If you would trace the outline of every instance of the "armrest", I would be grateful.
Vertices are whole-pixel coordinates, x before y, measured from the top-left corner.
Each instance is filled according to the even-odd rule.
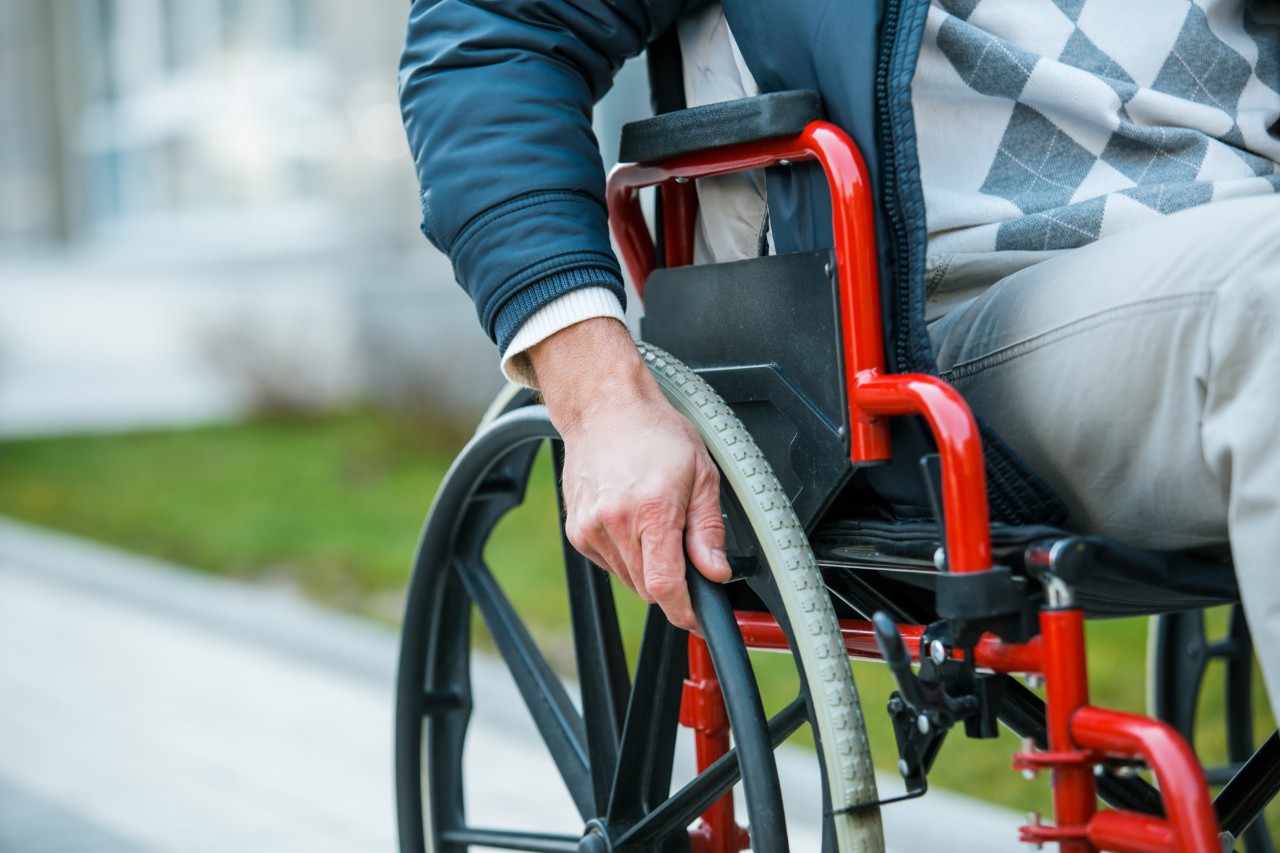
[[[826,114],[817,92],[798,90],[766,94],[753,97],[679,110],[626,124],[622,129],[619,158],[620,162],[650,162],[708,149],[799,134],[812,121],[824,119]]]

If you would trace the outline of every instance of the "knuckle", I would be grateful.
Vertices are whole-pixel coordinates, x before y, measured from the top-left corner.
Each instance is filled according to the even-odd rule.
[[[702,535],[708,536],[717,541],[724,540],[726,530],[723,517],[718,512],[714,513],[709,512],[702,518],[698,520],[698,526],[699,530]]]
[[[599,501],[595,509],[594,515],[598,523],[606,529],[618,529],[626,526],[630,512],[627,502],[615,498]]]
[[[675,503],[669,494],[665,493],[639,498],[634,506],[634,514],[638,529],[643,532],[657,530],[674,525],[678,514],[676,510]]]
[[[654,599],[664,602],[679,598],[684,589],[684,583],[672,575],[664,573],[656,573],[646,577],[646,590]]]
[[[591,528],[584,524],[578,519],[571,519],[566,522],[565,528],[566,536],[572,546],[579,551],[584,551],[590,548],[590,534]]]

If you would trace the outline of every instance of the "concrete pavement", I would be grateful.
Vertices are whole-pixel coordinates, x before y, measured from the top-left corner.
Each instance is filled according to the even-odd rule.
[[[282,597],[178,573],[78,543],[6,524],[0,528],[0,789],[29,803],[15,823],[0,822],[0,849],[8,853],[67,851],[393,851],[387,685],[394,653],[391,637]],[[335,644],[346,649],[332,664],[325,661]],[[291,635],[288,642],[273,641],[278,632]]]
[[[198,574],[0,518],[0,853],[167,853],[171,851],[393,851],[395,847],[391,771],[391,707],[396,637],[386,629],[306,603],[286,592]],[[476,821],[513,827],[542,819],[563,829],[574,826],[568,799],[555,785],[528,784],[551,771],[509,682],[496,664],[485,664],[475,686],[478,706],[496,709],[473,720],[468,759],[510,768],[477,799],[491,810]],[[1013,850],[1018,814],[936,790],[922,800],[885,810],[890,847],[899,853],[944,848],[957,852]],[[809,762],[798,753],[781,761],[795,851],[817,850],[817,780]]]

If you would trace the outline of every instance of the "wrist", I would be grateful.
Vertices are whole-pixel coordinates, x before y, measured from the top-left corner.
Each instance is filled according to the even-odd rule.
[[[648,402],[662,397],[626,327],[616,319],[597,317],[564,328],[528,350],[530,361],[545,403],[553,421],[563,434],[573,431],[582,423],[602,415],[626,410],[630,404]]]

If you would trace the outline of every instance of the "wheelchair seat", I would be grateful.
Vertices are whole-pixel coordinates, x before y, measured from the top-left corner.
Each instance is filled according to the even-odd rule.
[[[1022,577],[1038,583],[1047,569],[1057,576],[1072,576],[1077,600],[1090,618],[1145,616],[1237,603],[1238,589],[1231,563],[1194,554],[1139,549],[1104,537],[1078,535],[1056,528],[1038,525],[1015,526],[995,524],[991,527],[992,545],[997,564],[1009,566]],[[939,571],[938,558],[944,543],[936,522],[843,518],[822,522],[810,539],[820,566],[833,572],[880,575],[884,584],[898,584],[933,591]]]

